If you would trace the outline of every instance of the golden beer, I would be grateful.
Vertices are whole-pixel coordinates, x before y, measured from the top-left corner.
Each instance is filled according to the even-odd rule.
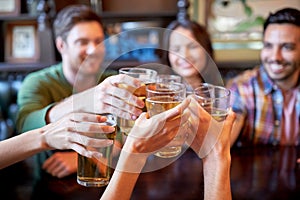
[[[77,182],[82,185],[89,187],[100,187],[105,186],[108,184],[113,171],[111,167],[112,161],[112,156],[113,144],[110,146],[98,148],[91,147],[87,147],[91,149],[96,150],[101,154],[101,158],[89,158],[78,154]],[[108,118],[105,125],[113,126],[115,127],[115,131],[107,134],[99,133],[88,134],[88,136],[100,139],[109,139],[114,140],[116,136],[117,131],[115,119],[113,122]]]
[[[147,111],[150,117],[154,117],[153,116],[166,111],[175,107],[181,103],[184,99],[186,95],[186,90],[184,85],[180,83],[171,82],[169,83],[165,83],[159,82],[161,83],[157,83],[149,84],[146,88],[147,92],[147,96],[146,103]],[[161,149],[154,154],[155,155],[162,158],[171,158],[176,156],[179,155],[182,149],[181,145],[175,145],[173,146],[168,146]],[[175,137],[173,141],[177,141],[179,138]]]
[[[132,87],[125,84],[119,84],[118,87],[126,89],[131,92],[140,99],[144,101],[145,104],[146,94],[146,85],[148,84],[142,84],[142,86],[136,89]],[[134,125],[135,121],[133,120],[129,120],[122,118],[120,118],[119,121],[119,126],[122,133],[126,136],[130,133],[131,130]],[[144,113],[145,112],[147,111],[146,106],[143,109]]]
[[[224,87],[219,86],[215,86],[211,84],[205,83],[203,83],[203,84],[194,90],[198,103],[216,120],[220,122],[225,120],[230,106],[230,90],[229,90]]]
[[[183,100],[174,99],[174,97],[166,96],[158,96],[154,97],[148,98],[146,100],[146,106],[150,117],[163,112],[170,109],[175,107],[181,103],[182,101]],[[155,155],[164,158],[168,158],[177,156],[181,151],[181,146],[173,146],[171,147],[165,147],[163,148],[159,151],[155,153]]]
[[[151,97],[146,99],[146,106],[150,117],[163,112],[165,111],[173,108],[180,104],[182,101],[182,99],[177,99],[173,97],[169,96],[154,96],[156,97]]]
[[[225,120],[227,115],[228,115],[228,111],[226,110],[219,109],[215,108],[213,108],[210,113],[211,115],[215,120],[220,122]]]
[[[154,82],[158,73],[154,70],[145,68],[137,67],[125,67],[119,69],[119,74],[125,74],[132,77],[139,79],[143,84],[142,86],[137,89],[134,88],[125,84],[119,83],[118,87],[126,89],[145,102],[146,94],[146,84],[150,82]],[[129,134],[131,130],[134,125],[135,120],[129,120],[121,118],[120,118],[118,123],[121,131],[125,137]],[[146,107],[144,107],[143,111],[146,112]]]

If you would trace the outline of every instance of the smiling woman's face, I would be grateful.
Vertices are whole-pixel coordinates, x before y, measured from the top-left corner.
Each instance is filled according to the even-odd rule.
[[[178,74],[184,78],[188,78],[200,75],[198,74],[204,69],[206,62],[206,52],[202,47],[195,39],[191,31],[182,27],[178,27],[170,34],[169,47],[169,51],[168,55],[171,66],[174,71]]]

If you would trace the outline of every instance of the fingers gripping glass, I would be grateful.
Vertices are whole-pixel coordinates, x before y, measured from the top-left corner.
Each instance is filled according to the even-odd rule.
[[[151,117],[158,114],[170,109],[173,108],[179,104],[185,99],[186,95],[186,90],[185,85],[180,83],[171,82],[169,83],[154,83],[147,85],[146,89],[147,93],[146,103],[147,111],[150,117]],[[181,146],[169,146],[163,148],[155,154],[157,156],[163,158],[169,158],[174,157],[180,154],[181,150]],[[180,139],[175,137],[174,140],[178,139]]]

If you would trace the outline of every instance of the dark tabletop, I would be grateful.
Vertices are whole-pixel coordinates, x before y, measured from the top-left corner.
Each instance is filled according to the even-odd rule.
[[[299,148],[293,147],[253,147],[251,148],[236,148],[232,149],[231,183],[232,195],[233,199],[300,199],[300,167],[296,162],[297,157],[300,157]],[[75,200],[79,200],[99,199],[105,188],[89,188],[78,185],[76,181],[76,175],[61,179],[57,179],[49,176],[44,177],[39,181],[34,181],[32,174],[33,169],[31,165],[34,159],[30,158],[0,171],[0,183],[1,199],[18,200],[27,200],[31,199],[46,200],[58,200],[62,199]],[[203,199],[203,186],[202,163],[191,150],[187,150],[180,158],[168,166],[156,171],[141,174],[132,195],[132,199],[137,200],[141,199],[145,200],[174,199]]]

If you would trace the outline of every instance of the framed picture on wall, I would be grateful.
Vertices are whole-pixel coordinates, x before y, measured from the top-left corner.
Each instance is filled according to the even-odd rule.
[[[10,22],[6,24],[5,49],[5,61],[14,63],[29,62],[35,62],[39,60],[40,51],[39,46],[38,34],[37,29],[37,21],[20,21],[18,22]]]
[[[233,63],[240,62],[244,63],[252,63],[259,64],[261,47],[263,47],[262,38],[263,28],[263,24],[270,12],[275,12],[279,9],[286,7],[292,7],[300,9],[300,0],[236,0],[232,1],[218,0],[209,0],[205,1],[191,0],[194,6],[194,15],[198,21],[205,25],[211,37],[213,43],[213,47],[215,51],[215,60],[219,63],[226,63],[229,67]]]
[[[222,1],[210,0],[207,9],[208,10],[207,17],[207,26],[212,36],[217,39],[224,40],[262,40],[263,23],[270,13],[276,12],[278,10],[287,7],[292,7],[300,9],[300,1],[298,0],[255,0],[248,0],[226,1]]]
[[[22,0],[0,0],[0,16],[16,16],[20,14],[20,8],[21,4],[20,1]]]

